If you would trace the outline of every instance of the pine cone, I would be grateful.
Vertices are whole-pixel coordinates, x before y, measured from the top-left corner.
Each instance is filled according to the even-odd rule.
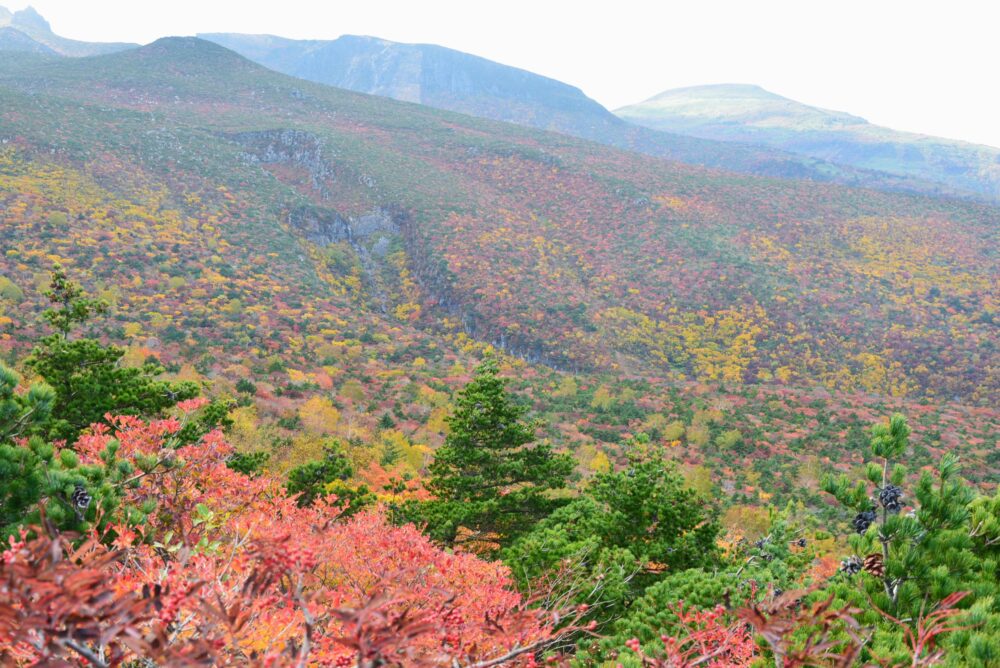
[[[857,514],[852,523],[852,525],[858,534],[864,534],[872,523],[877,519],[877,513],[872,509]]]
[[[92,500],[92,498],[83,486],[84,485],[78,483],[71,495],[71,499],[75,507],[82,510],[88,508]]]
[[[862,569],[862,564],[860,559],[856,556],[852,556],[851,556],[841,562],[840,571],[849,575],[853,575],[859,573]]]
[[[880,490],[878,498],[883,507],[889,512],[896,513],[900,511],[902,506],[901,501],[903,497],[903,493],[900,487],[893,485],[888,485]]]
[[[875,577],[882,578],[885,574],[885,567],[882,553],[873,553],[866,556],[863,563],[863,570]]]

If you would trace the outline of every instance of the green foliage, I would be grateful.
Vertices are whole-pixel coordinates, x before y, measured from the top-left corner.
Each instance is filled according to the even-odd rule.
[[[24,292],[13,282],[5,276],[0,276],[0,299],[16,303],[21,303],[24,299]]]
[[[877,425],[872,429],[871,452],[880,462],[866,471],[866,478],[852,485],[846,477],[825,481],[823,488],[856,513],[851,525],[853,533],[847,541],[854,554],[845,558],[841,572],[828,588],[840,600],[863,610],[859,620],[876,628],[871,647],[872,654],[893,661],[909,660],[901,628],[878,613],[879,609],[911,626],[953,592],[971,592],[958,606],[966,611],[951,624],[960,629],[945,635],[940,643],[947,651],[948,665],[991,666],[1000,661],[1000,582],[998,578],[998,556],[990,544],[990,537],[996,537],[996,506],[992,500],[976,499],[975,491],[959,478],[958,458],[949,453],[942,457],[935,471],[924,471],[912,491],[913,510],[906,513],[905,469],[894,461],[906,454],[910,430],[902,416],[894,415],[888,424]]]
[[[553,513],[501,554],[522,586],[570,567],[571,579],[589,583],[583,602],[598,606],[597,615],[610,619],[619,614],[651,584],[660,580],[664,574],[697,567],[710,567],[719,561],[719,552],[716,545],[719,529],[715,511],[703,496],[686,487],[683,477],[655,451],[633,458],[627,470],[597,474],[581,496]],[[632,445],[648,446],[648,441],[641,435]]]
[[[252,452],[244,452],[234,453],[227,458],[226,464],[228,468],[243,474],[249,477],[254,477],[261,474],[270,457],[270,453],[263,451],[254,451]]]
[[[552,491],[564,487],[574,464],[570,456],[554,453],[550,445],[534,444],[534,426],[523,421],[525,408],[513,402],[507,393],[495,360],[487,359],[477,369],[473,379],[457,396],[453,414],[447,419],[450,429],[443,446],[436,451],[427,487],[438,498],[421,504],[411,504],[407,513],[410,517],[426,521],[429,534],[438,540],[453,545],[461,526],[490,541],[505,543],[534,525],[562,503],[551,495]]]
[[[353,467],[343,451],[343,447],[338,441],[332,441],[324,446],[324,456],[322,460],[309,462],[293,469],[289,473],[286,488],[290,495],[299,494],[297,502],[300,506],[310,505],[319,497],[334,494],[340,503],[349,504],[344,514],[351,514],[374,502],[375,498],[365,485],[352,486],[347,482],[354,473]]]
[[[55,401],[55,394],[49,386],[39,383],[34,384],[25,394],[18,393],[17,389],[21,379],[16,372],[0,363],[0,442],[19,436],[36,432],[50,419]]]
[[[73,450],[58,449],[38,436],[33,436],[23,445],[8,443],[0,444],[0,536],[13,535],[20,526],[38,524],[43,504],[47,520],[59,529],[81,532],[92,528],[99,516],[103,523],[124,521],[133,526],[144,523],[154,508],[143,506],[122,506],[124,487],[134,481],[139,472],[131,462],[117,458],[118,442],[111,440],[100,454],[101,464],[82,465]],[[176,458],[148,461],[149,471],[166,469],[178,464]]]
[[[252,381],[242,378],[237,381],[235,388],[238,392],[250,395],[255,395],[257,391],[256,385]]]
[[[85,297],[83,291],[67,277],[58,265],[54,271],[50,290],[46,293],[56,307],[45,311],[44,317],[58,332],[42,339],[35,347],[25,364],[41,377],[54,391],[53,420],[49,427],[49,437],[73,442],[81,430],[93,423],[102,421],[106,414],[148,416],[155,416],[178,402],[196,396],[199,390],[196,384],[189,382],[173,383],[155,379],[164,370],[156,364],[145,364],[141,367],[123,367],[120,363],[125,351],[119,347],[103,345],[98,339],[86,338],[72,340],[68,338],[74,327],[86,323],[91,316],[108,312],[104,302]]]
[[[233,425],[233,421],[229,414],[235,403],[227,399],[214,399],[201,409],[195,418],[187,421],[177,435],[178,441],[183,444],[195,443],[205,435],[216,428],[227,430]]]
[[[75,283],[69,279],[65,270],[57,263],[53,268],[50,286],[45,295],[56,307],[46,310],[43,314],[44,319],[64,338],[68,337],[74,327],[85,323],[96,315],[105,315],[109,310],[109,304],[105,301],[87,297],[82,289]]]

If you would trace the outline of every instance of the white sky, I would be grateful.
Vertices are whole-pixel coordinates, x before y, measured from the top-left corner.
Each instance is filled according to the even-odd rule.
[[[666,0],[595,2],[584,0],[505,0],[486,3],[469,0],[282,0],[278,2],[194,0],[32,0],[57,34],[82,40],[148,42],[162,36],[214,32],[270,33],[295,38],[335,38],[342,34],[373,35],[396,41],[437,43],[571,83],[610,109],[642,100],[669,88],[710,83],[749,82],[809,104],[853,113],[879,125],[1000,146],[1000,3],[995,0]],[[14,11],[29,3],[16,0],[0,1]]]

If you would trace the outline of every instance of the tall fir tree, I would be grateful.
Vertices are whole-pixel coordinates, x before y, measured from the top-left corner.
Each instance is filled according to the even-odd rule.
[[[526,408],[514,402],[508,394],[496,361],[490,357],[477,367],[473,380],[457,395],[452,415],[447,419],[450,430],[443,445],[435,454],[427,487],[437,498],[416,508],[418,518],[425,520],[431,536],[447,544],[462,540],[459,529],[465,529],[471,538],[498,545],[506,544],[554,510],[562,502],[551,494],[565,485],[574,465],[569,455],[555,453],[549,445],[535,443],[535,426],[523,420]]]

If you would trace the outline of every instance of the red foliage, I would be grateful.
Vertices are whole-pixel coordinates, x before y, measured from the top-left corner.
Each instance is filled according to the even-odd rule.
[[[35,538],[12,542],[0,566],[0,663],[40,661],[56,664],[83,656],[96,665],[117,665],[140,656],[175,665],[198,664],[329,665],[474,665],[508,655],[505,665],[515,665],[556,637],[549,611],[532,609],[513,589],[506,567],[465,554],[451,554],[438,549],[412,526],[392,527],[379,512],[364,512],[344,520],[333,497],[301,509],[267,476],[250,479],[224,466],[230,448],[217,432],[198,443],[174,449],[169,438],[180,426],[177,421],[144,422],[133,418],[114,418],[112,429],[98,428],[80,442],[81,460],[92,460],[114,436],[120,443],[119,455],[129,460],[140,454],[175,460],[183,465],[134,476],[125,490],[129,503],[155,502],[158,508],[146,526],[109,525],[84,537],[59,535],[47,527],[34,527]]]
[[[721,605],[711,610],[701,610],[685,607],[681,601],[674,609],[681,631],[673,636],[662,635],[663,653],[653,658],[644,653],[637,639],[628,640],[625,645],[642,660],[643,665],[653,668],[689,668],[695,666],[705,666],[709,668],[739,668],[750,665],[758,652],[752,636],[745,624],[728,620],[724,609]]]

